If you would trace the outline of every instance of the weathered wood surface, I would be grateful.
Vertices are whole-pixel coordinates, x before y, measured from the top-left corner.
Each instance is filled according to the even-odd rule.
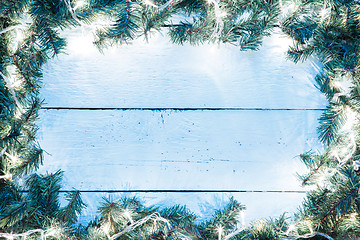
[[[53,170],[60,168],[66,170],[65,184],[82,190],[145,189],[160,189],[195,190],[209,189],[221,190],[226,189],[249,190],[301,190],[294,174],[301,165],[298,159],[293,157],[310,149],[316,141],[316,120],[321,112],[305,111],[128,111],[46,110],[41,112],[41,117],[39,137],[42,141],[42,147],[51,154],[45,162],[45,168]]]
[[[228,45],[180,46],[169,43],[166,37],[156,36],[147,44],[140,40],[131,45],[125,45],[116,49],[106,50],[104,55],[100,54],[91,44],[93,37],[79,34],[69,35],[69,55],[61,55],[56,59],[50,62],[44,69],[44,86],[42,94],[48,107],[135,107],[140,108],[151,107],[155,108],[214,107],[269,108],[322,108],[326,104],[326,100],[313,85],[313,78],[316,71],[310,62],[295,64],[285,59],[285,51],[289,41],[280,35],[275,35],[264,42],[264,47],[255,52],[240,52],[237,48]]]
[[[215,208],[221,207],[220,200],[231,194],[220,192],[226,190],[241,190],[245,192],[233,193],[234,197],[247,206],[247,222],[259,217],[276,216],[285,211],[294,211],[300,203],[304,194],[294,174],[304,169],[296,156],[308,150],[320,147],[316,135],[317,120],[326,104],[326,100],[312,84],[316,70],[308,63],[295,65],[285,59],[284,52],[289,41],[277,35],[265,40],[264,46],[257,52],[241,52],[230,46],[176,46],[168,43],[166,38],[157,36],[148,43],[137,41],[133,44],[105,51],[105,55],[101,55],[91,45],[91,39],[86,32],[76,31],[68,34],[69,44],[69,55],[61,55],[44,67],[44,87],[41,94],[47,104],[40,114],[39,129],[39,142],[50,155],[45,155],[45,163],[39,172],[64,170],[64,189],[76,188],[86,192],[82,193],[88,206],[83,219],[90,219],[95,213],[101,195],[120,195],[113,193],[103,193],[109,190],[159,190],[164,192],[148,192],[134,193],[142,198],[148,204],[159,203],[164,206],[175,204],[186,204],[203,218],[209,217]],[[140,108],[239,108],[252,110],[203,110],[189,111],[161,110],[153,111]],[[200,192],[205,190],[219,190],[219,192]],[[139,108],[135,110],[120,110],[124,108]],[[194,190],[199,192],[181,192],[184,190]]]

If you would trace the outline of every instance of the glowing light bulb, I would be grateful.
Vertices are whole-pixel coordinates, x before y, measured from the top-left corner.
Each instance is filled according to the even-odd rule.
[[[295,225],[293,224],[291,224],[285,234],[288,235],[295,229]]]
[[[356,220],[357,214],[356,212],[350,214],[350,219],[352,220]]]
[[[132,223],[134,223],[134,222],[131,215],[132,215],[131,211],[127,209],[123,211],[123,215],[128,219],[130,219],[128,220]]]
[[[12,174],[8,173],[7,173],[4,175],[0,176],[0,179],[4,179],[11,180],[12,178]]]
[[[328,12],[329,11],[325,8],[323,8],[320,12],[320,16],[322,21],[323,20],[327,14]]]
[[[241,223],[244,228],[246,224],[245,223],[245,210],[241,210],[240,213]]]
[[[73,9],[74,11],[79,8],[80,8],[85,5],[85,1],[83,0],[79,0],[75,2],[77,3],[76,4],[74,8]]]
[[[218,239],[221,240],[222,239],[222,235],[224,231],[223,227],[221,226],[217,228],[218,235]]]
[[[22,115],[22,113],[19,109],[15,114],[15,118],[17,119],[21,119]]]
[[[312,222],[310,220],[306,220],[305,223],[308,227],[310,231],[311,234],[314,232],[312,226]]]
[[[50,229],[50,230],[47,234],[46,232],[46,236],[53,236],[57,235],[57,234],[59,231],[57,229],[54,228]]]
[[[4,154],[14,163],[15,163],[20,159],[16,156],[11,155],[6,152]]]
[[[145,4],[153,7],[158,8],[158,6],[154,4],[154,3],[149,0],[145,0],[144,2]]]
[[[228,15],[227,12],[221,11],[218,13],[219,18],[220,17],[226,17]]]

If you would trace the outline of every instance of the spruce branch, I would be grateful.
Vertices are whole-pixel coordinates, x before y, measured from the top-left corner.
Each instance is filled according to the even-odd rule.
[[[26,201],[21,201],[23,202],[17,202],[4,207],[5,208],[0,211],[0,227],[3,228],[8,227],[6,228],[11,227],[17,224],[27,217],[28,213],[29,205],[30,203]]]
[[[86,207],[85,203],[82,201],[80,191],[71,191],[66,193],[66,200],[68,201],[68,205],[63,208],[59,211],[59,217],[58,217],[62,222],[67,223],[73,224],[77,222],[78,214],[79,216],[82,210],[82,209]]]
[[[25,175],[33,171],[38,169],[41,164],[43,164],[43,150],[37,146],[35,145],[36,146],[32,146],[28,149],[24,149],[19,161],[11,170],[14,175],[21,175],[25,174]]]
[[[215,214],[213,218],[209,220],[202,223],[199,227],[200,237],[207,239],[213,239],[215,234],[220,227],[225,234],[236,230],[237,228],[238,219],[240,211],[244,210],[246,208],[238,202],[232,197],[231,197],[226,207],[222,210],[218,210]]]
[[[31,1],[29,0],[20,0],[22,1],[16,0],[2,0],[0,3],[0,17],[8,17],[13,19],[14,18],[18,17],[24,12],[26,8],[28,8]]]
[[[1,72],[0,71],[0,75],[6,83],[6,85],[10,91],[15,102],[17,106],[20,110],[21,112],[23,109],[22,105],[18,99],[14,90],[11,85],[11,81]]]
[[[140,6],[136,2],[132,2],[129,0],[123,0],[118,3],[118,11],[116,21],[112,24],[104,29],[97,32],[97,38],[98,38],[95,42],[96,46],[100,49],[105,47],[109,44],[111,45],[115,43],[122,44],[132,40],[137,36],[138,28],[139,30],[140,12],[139,10]]]
[[[59,170],[53,174],[45,175],[32,174],[26,181],[26,185],[29,189],[28,198],[32,200],[35,206],[37,206],[39,212],[44,216],[54,217],[59,210],[60,206],[59,201],[59,191],[61,187],[60,183],[62,179],[63,172]]]
[[[343,105],[336,104],[334,103],[330,103],[330,104],[327,108],[327,110],[323,113],[319,119],[319,122],[320,126],[318,127],[319,137],[322,143],[323,143],[328,146],[337,138],[339,129],[344,125],[346,119],[345,108]]]
[[[346,196],[342,198],[331,208],[328,211],[320,220],[320,224],[321,224],[332,214],[336,211],[340,213],[341,214],[345,212],[347,212],[347,210],[350,206],[351,205],[346,202],[350,201],[352,196],[354,196],[355,193],[358,193],[359,187],[355,187],[357,188],[352,189]],[[345,210],[342,209],[345,208]]]

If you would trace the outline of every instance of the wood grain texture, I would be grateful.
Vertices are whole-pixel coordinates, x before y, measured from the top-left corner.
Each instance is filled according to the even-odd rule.
[[[41,114],[39,138],[41,146],[52,155],[46,155],[43,171],[61,169],[65,170],[65,187],[83,190],[93,189],[97,190],[126,189],[207,189],[224,190],[228,189],[247,190],[301,190],[294,174],[302,166],[296,156],[317,145],[316,126],[320,111],[98,111],[76,110],[42,110]]]
[[[170,206],[174,204],[186,204],[202,219],[208,219],[216,209],[222,208],[231,194],[248,208],[246,222],[262,217],[276,216],[285,211],[294,212],[306,194],[298,192],[268,192],[273,191],[303,191],[295,177],[295,172],[305,170],[296,156],[310,149],[321,149],[316,132],[317,120],[322,112],[304,109],[322,109],[328,104],[312,82],[318,68],[310,62],[295,64],[285,59],[285,51],[291,41],[278,33],[264,40],[263,48],[256,52],[240,52],[237,48],[222,45],[178,46],[169,43],[168,38],[157,34],[146,43],[140,39],[131,44],[107,50],[103,56],[92,45],[92,36],[87,29],[83,28],[62,33],[69,41],[68,55],[61,55],[44,66],[44,85],[41,94],[50,110],[41,110],[39,125],[39,142],[50,155],[45,155],[45,164],[40,168],[40,172],[51,172],[60,168],[65,171],[63,188],[96,191],[119,190],[240,190],[248,192],[226,193],[143,192],[136,194],[148,205]],[[121,196],[115,193],[85,192],[83,196],[88,208],[80,220],[86,222],[94,216],[102,196]],[[266,111],[255,110],[185,111],[162,110],[158,111],[140,110],[144,108],[238,108],[285,109]],[[102,108],[139,108],[126,111]],[[67,110],[66,108],[85,108],[97,110]],[[286,109],[303,109],[287,111]]]
[[[136,41],[132,44],[122,46],[118,48],[106,50],[104,55],[100,54],[92,44],[92,34],[77,30],[67,33],[69,44],[68,55],[61,55],[56,59],[49,62],[44,68],[44,87],[41,93],[49,107],[136,107],[140,108],[153,107],[157,108],[212,107],[276,108],[323,108],[327,101],[313,85],[313,78],[316,73],[316,69],[310,62],[295,64],[290,61],[286,60],[285,53],[290,40],[280,34],[275,34],[271,37],[264,40],[264,45],[259,51],[251,52],[241,52],[238,48],[228,45],[179,46],[171,44],[168,38],[157,34],[146,43],[141,39]]]

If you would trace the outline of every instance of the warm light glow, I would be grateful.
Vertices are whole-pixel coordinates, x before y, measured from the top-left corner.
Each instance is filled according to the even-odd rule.
[[[154,3],[149,0],[145,0],[145,2],[144,0],[145,4],[153,7],[158,8],[158,6],[154,4]]]
[[[227,12],[221,11],[219,11],[218,16],[221,17],[226,17],[228,15]]]
[[[4,154],[14,163],[15,163],[20,159],[16,156],[11,155],[6,152]]]
[[[245,210],[241,210],[240,213],[241,223],[244,228],[246,224],[245,223]]]
[[[55,228],[51,228],[50,231],[47,232],[45,236],[45,237],[48,236],[54,236],[58,234],[59,230]]]
[[[14,88],[18,88],[22,85],[22,81],[20,80],[21,79],[17,80],[12,83],[12,87]]]
[[[293,224],[291,224],[285,234],[288,235],[295,229],[295,225]]]
[[[217,228],[218,235],[218,239],[221,240],[222,239],[222,235],[224,231],[223,227],[221,226]]]
[[[15,118],[17,119],[21,119],[22,115],[22,112],[18,109],[15,114]]]
[[[329,10],[327,8],[323,8],[320,12],[321,21],[323,21],[326,16],[327,14],[328,16]]]
[[[83,0],[79,0],[75,2],[77,3],[76,4],[74,8],[73,9],[74,11],[79,8],[80,8],[85,5],[85,1]]]
[[[290,14],[294,12],[298,9],[298,5],[296,5],[292,0],[290,4],[284,4],[281,8],[283,17],[284,16]]]
[[[11,47],[10,47],[13,52],[15,52],[19,45],[25,38],[26,37],[24,33],[24,30],[20,28],[16,28],[14,32],[14,40],[12,42]]]
[[[109,223],[105,223],[102,227],[102,229],[108,237],[109,238],[110,238],[109,231],[110,231],[110,227],[111,227]]]
[[[133,219],[132,218],[132,214],[131,210],[126,209],[123,211],[123,215],[132,223],[130,224],[134,223]]]
[[[8,173],[7,174],[0,176],[0,179],[4,179],[11,180],[12,178],[12,174]]]
[[[356,220],[356,218],[358,214],[355,212],[350,214],[350,219],[352,220]]]
[[[312,226],[312,222],[310,220],[306,220],[305,223],[308,227],[310,231],[311,234],[314,232]]]

